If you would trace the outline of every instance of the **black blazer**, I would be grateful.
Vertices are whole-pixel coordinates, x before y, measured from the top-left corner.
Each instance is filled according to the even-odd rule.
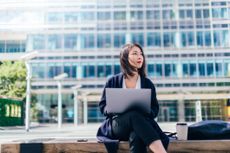
[[[105,88],[122,88],[123,81],[123,77],[124,77],[123,73],[121,73],[113,76],[107,81],[102,94],[101,100],[99,103],[100,110],[103,115],[107,117],[106,118],[105,120],[102,124],[98,130],[97,137],[99,140],[104,142],[105,141],[113,139],[112,133],[111,130],[111,123],[113,115],[114,114],[107,114],[105,110],[106,103],[106,99]],[[157,115],[159,111],[159,105],[156,97],[156,93],[155,88],[151,80],[145,77],[141,77],[141,88],[144,88],[151,89],[151,110],[152,110],[150,115],[148,117],[153,120]]]

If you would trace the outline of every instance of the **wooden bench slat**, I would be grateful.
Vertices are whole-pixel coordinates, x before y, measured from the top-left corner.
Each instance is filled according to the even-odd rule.
[[[230,140],[195,140],[191,141],[191,140],[189,141],[175,141],[170,143],[168,148],[169,152],[173,153],[186,152],[195,152],[193,153],[200,152],[205,153],[205,152],[209,153],[213,152],[218,153],[230,153]]]
[[[168,150],[168,153],[230,153],[230,140],[202,140],[196,141],[198,140],[194,141],[174,141],[170,142]],[[52,141],[43,142],[43,153],[75,153],[106,153],[106,151],[105,147],[103,143],[99,143],[95,141],[84,142],[70,141],[60,140],[56,141],[52,140]],[[14,143],[16,142],[12,142],[12,143],[5,144],[1,144],[1,145],[0,149],[1,153],[20,153],[20,142]],[[122,142],[119,144],[119,148],[118,153],[129,153],[129,146],[128,142]]]

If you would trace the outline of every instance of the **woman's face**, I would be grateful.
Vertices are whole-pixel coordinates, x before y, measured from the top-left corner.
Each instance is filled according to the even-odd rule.
[[[135,68],[140,69],[142,67],[143,63],[143,56],[140,48],[136,46],[134,46],[129,52],[128,58],[130,65],[134,66]]]

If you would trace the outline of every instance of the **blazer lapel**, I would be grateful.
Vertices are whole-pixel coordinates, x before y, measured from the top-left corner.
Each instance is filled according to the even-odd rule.
[[[141,77],[141,88],[145,88],[146,86],[145,82],[145,78],[143,77]]]
[[[124,77],[123,73],[120,73],[118,79],[118,88],[122,88],[123,81],[123,77]]]

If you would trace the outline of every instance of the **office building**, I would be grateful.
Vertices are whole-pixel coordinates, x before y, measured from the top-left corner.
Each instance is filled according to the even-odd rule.
[[[78,90],[78,105],[77,116],[80,123],[100,122],[103,118],[99,111],[98,102],[104,85],[109,76],[120,72],[119,53],[122,46],[128,42],[139,43],[144,49],[147,62],[147,72],[149,77],[155,85],[160,106],[160,111],[157,121],[162,122],[189,121],[195,121],[195,105],[197,101],[201,101],[203,119],[226,119],[226,112],[227,101],[230,97],[230,2],[226,0],[113,0],[56,0],[28,1],[24,0],[18,1],[8,0],[0,3],[0,59],[16,59],[25,52],[38,51],[40,55],[29,62],[33,71],[32,85],[32,92],[38,101],[39,117],[39,122],[52,122],[57,117],[56,108],[58,99],[57,92],[57,84],[53,77],[65,72],[69,76],[62,81],[62,93],[64,122],[72,122],[74,113],[73,85],[82,85]]]

